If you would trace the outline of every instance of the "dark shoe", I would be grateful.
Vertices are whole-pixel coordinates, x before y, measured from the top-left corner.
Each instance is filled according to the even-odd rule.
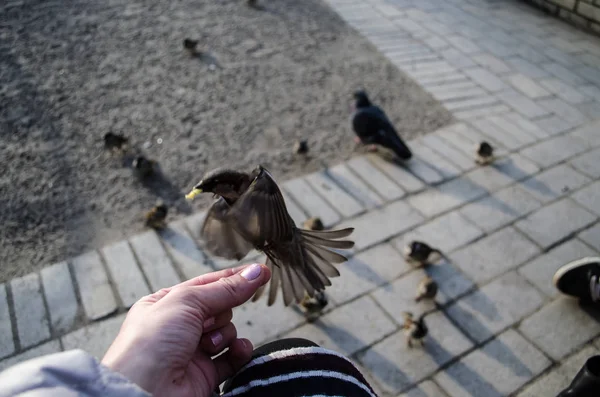
[[[600,395],[600,355],[596,355],[588,359],[584,365],[576,375],[568,388],[562,391],[557,397],[596,397]]]
[[[600,302],[600,257],[588,257],[571,262],[563,266],[554,274],[553,281],[556,288],[564,294],[579,298],[584,301]]]

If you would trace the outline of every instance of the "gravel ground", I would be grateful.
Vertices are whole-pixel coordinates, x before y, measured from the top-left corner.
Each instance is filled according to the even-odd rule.
[[[355,151],[349,122],[351,95],[356,88],[366,87],[392,118],[405,138],[440,127],[452,119],[448,112],[397,69],[319,0],[287,0],[265,1],[263,10],[248,8],[242,0],[109,1],[93,2],[78,0],[10,0],[0,6],[0,203],[0,282],[131,235],[143,229],[143,213],[160,198],[172,206],[171,220],[208,205],[207,199],[190,207],[182,196],[206,170],[225,165],[250,169],[260,162],[269,168],[282,181],[346,159]],[[160,163],[163,179],[146,187],[136,180],[123,161],[103,151],[102,136],[110,130],[130,136],[135,146]],[[181,50],[184,37],[200,38],[204,56],[194,58]],[[302,160],[290,153],[294,140],[309,139],[310,158]]]

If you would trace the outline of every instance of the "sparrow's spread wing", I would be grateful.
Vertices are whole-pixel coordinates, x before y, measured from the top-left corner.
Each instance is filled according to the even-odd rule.
[[[246,256],[253,247],[252,243],[248,241],[235,229],[235,225],[229,213],[231,208],[223,198],[219,198],[209,209],[201,229],[201,236],[205,243],[205,248],[213,255],[229,259],[235,259],[239,260]]]
[[[236,227],[245,238],[253,243],[257,248],[262,249],[265,245],[290,240],[295,228],[294,222],[288,214],[284,199],[276,183],[268,171],[262,169],[246,191],[240,197],[232,207],[230,216],[236,221]]]

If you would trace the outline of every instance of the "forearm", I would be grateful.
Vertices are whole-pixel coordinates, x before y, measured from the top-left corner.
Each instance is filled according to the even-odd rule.
[[[116,397],[146,397],[151,396],[122,375],[110,370],[93,357],[81,350],[74,350],[50,355],[23,362],[0,373],[0,397],[18,396],[35,391],[36,396],[78,395]]]

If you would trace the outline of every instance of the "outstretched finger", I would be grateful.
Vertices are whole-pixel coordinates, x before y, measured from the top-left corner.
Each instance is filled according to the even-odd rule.
[[[200,340],[199,349],[211,356],[218,354],[228,347],[237,337],[237,330],[233,323],[229,323],[223,327],[207,333],[203,334]]]

